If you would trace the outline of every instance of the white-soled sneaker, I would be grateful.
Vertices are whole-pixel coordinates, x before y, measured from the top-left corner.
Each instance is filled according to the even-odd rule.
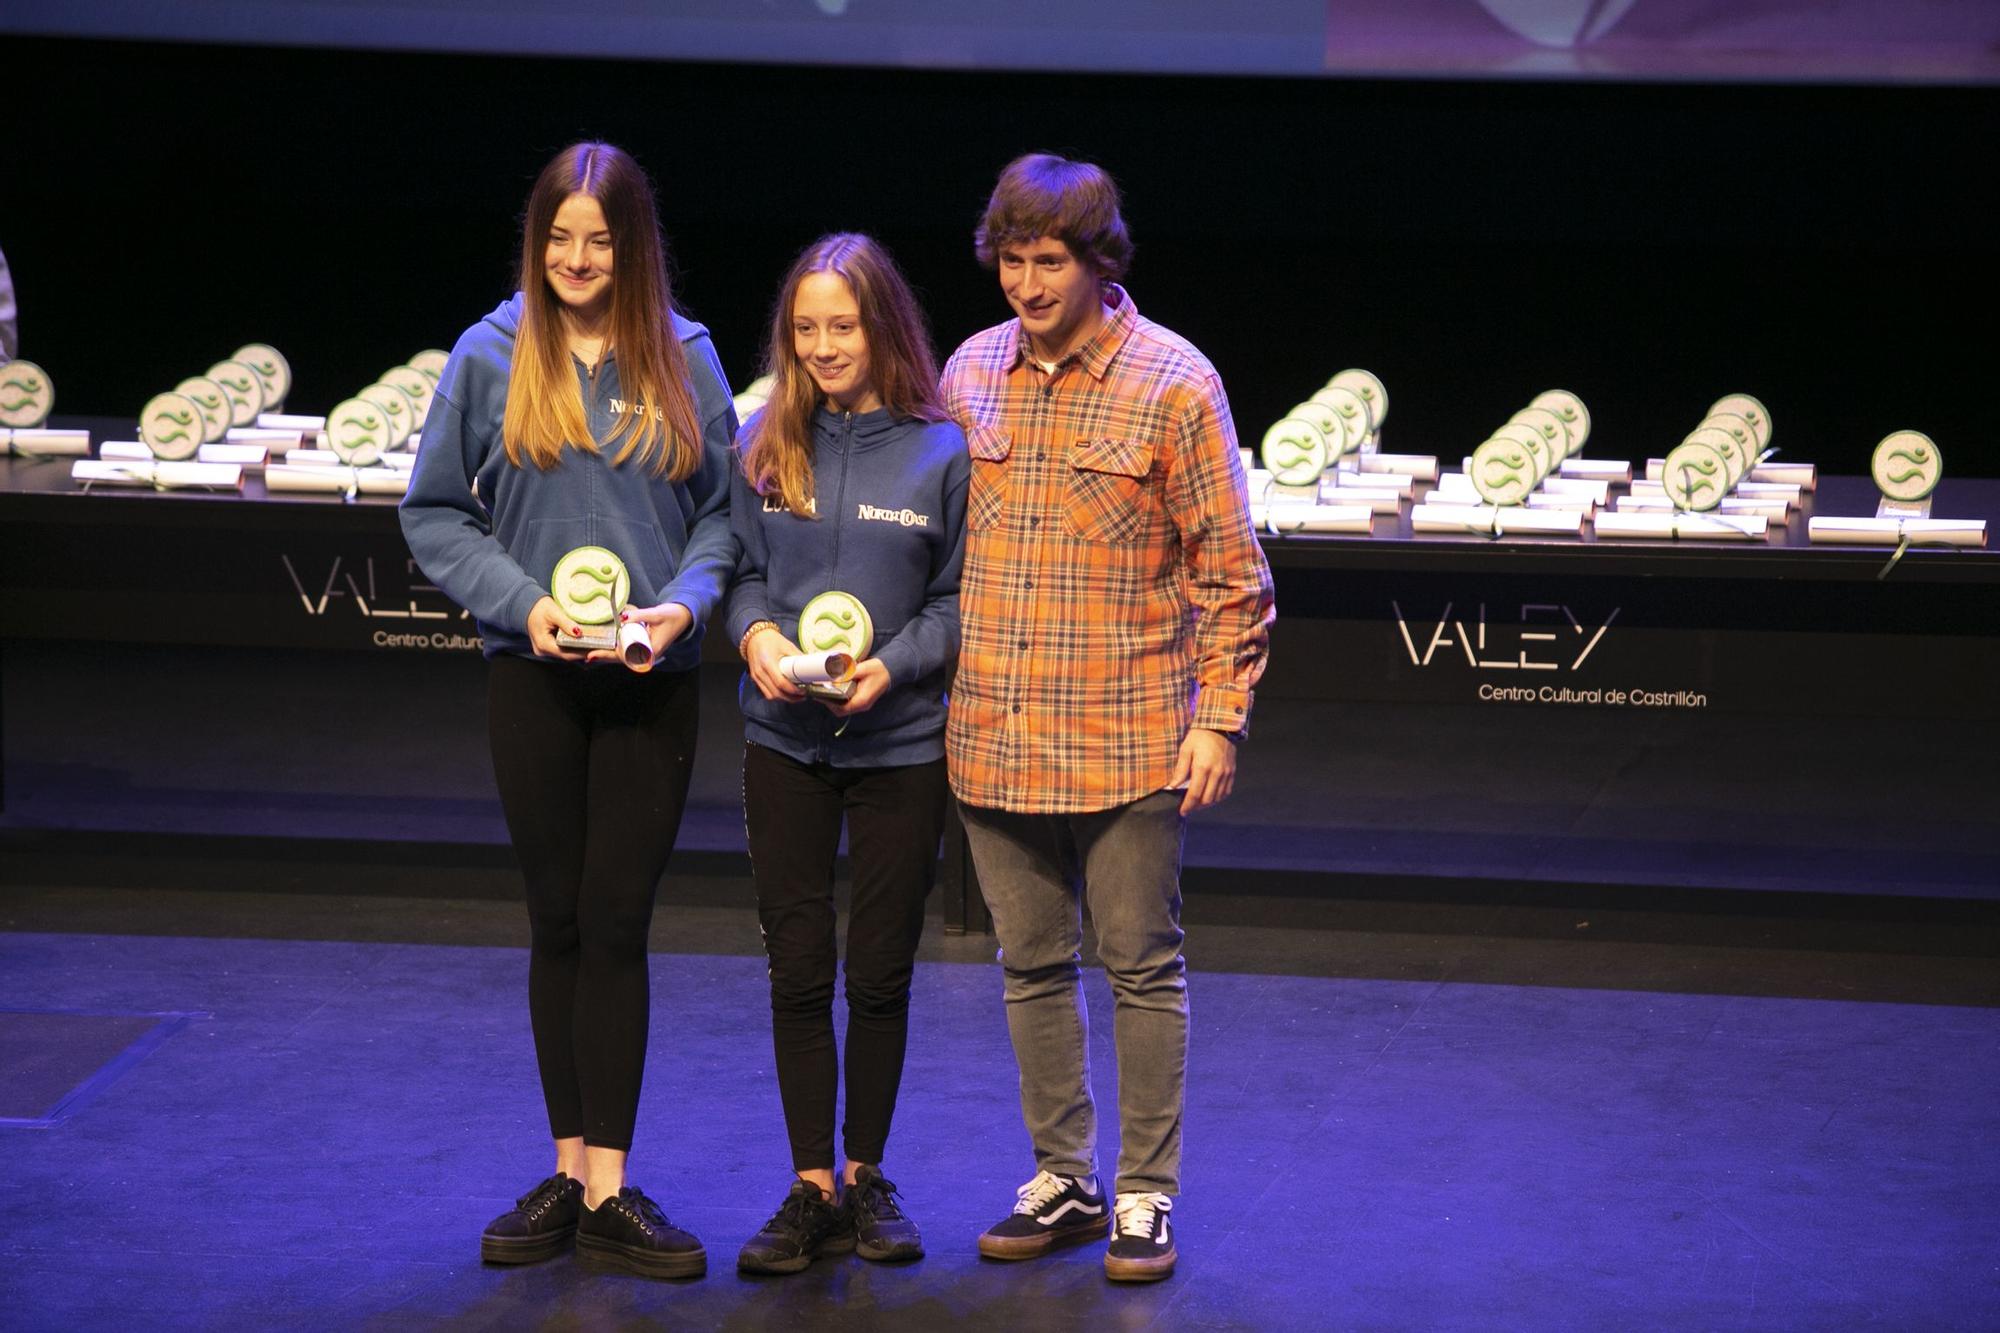
[[[978,1237],[979,1252],[987,1258],[1015,1260],[1039,1256],[1056,1247],[1105,1236],[1111,1221],[1104,1194],[1093,1182],[1043,1171],[1018,1189],[1014,1211]]]
[[[1170,1275],[1174,1270],[1177,1254],[1170,1216],[1174,1200],[1161,1193],[1119,1193],[1114,1202],[1115,1222],[1104,1262],[1107,1278],[1120,1281],[1157,1281]]]

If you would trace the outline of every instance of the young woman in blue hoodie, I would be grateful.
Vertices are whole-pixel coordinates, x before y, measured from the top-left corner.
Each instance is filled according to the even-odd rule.
[[[706,1270],[703,1248],[625,1179],[645,1059],[649,1011],[647,939],[654,898],[683,814],[696,737],[700,628],[722,598],[738,553],[728,514],[733,402],[706,330],[673,311],[652,187],[633,159],[610,144],[581,143],[562,150],[540,173],[526,204],[518,293],[461,336],[441,376],[401,515],[407,543],[427,577],[476,618],[489,662],[489,729],[497,786],[524,876],[531,927],[529,1010],[557,1168],[484,1231],[481,1257],[505,1264],[547,1259],[569,1249],[650,1276],[694,1276]],[[587,544],[610,549],[630,571],[629,617],[649,627],[654,662],[631,670],[613,654],[564,648],[556,634],[576,630],[549,592],[558,559]]]
[[[880,1169],[903,1067],[914,961],[945,814],[944,690],[958,642],[957,604],[970,464],[964,439],[939,402],[935,361],[918,303],[889,255],[866,235],[836,234],[818,240],[792,265],[775,306],[766,357],[774,392],[737,439],[741,466],[732,476],[731,522],[743,547],[727,623],[749,668],[740,692],[747,727],[743,783],[747,834],[769,963],[776,1066],[796,1178],[779,1210],[739,1253],[741,1272],[799,1272],[819,1254],[858,1250],[865,1259],[900,1260],[921,1256],[921,1239]],[[800,614],[811,598],[834,589],[858,599],[874,624],[873,652],[855,668],[852,697],[837,704],[810,699],[779,667],[798,647]],[[841,1073],[831,1013],[837,963],[833,868],[844,821],[851,855],[852,899],[846,945],[845,1115],[839,1192],[834,1167],[835,1102]]]

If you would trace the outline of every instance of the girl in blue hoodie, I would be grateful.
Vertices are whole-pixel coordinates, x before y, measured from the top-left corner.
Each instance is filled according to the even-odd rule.
[[[540,174],[526,204],[519,292],[461,336],[441,376],[401,515],[407,543],[428,578],[476,618],[489,661],[489,728],[497,785],[524,875],[531,926],[529,1010],[557,1168],[483,1233],[482,1258],[506,1264],[550,1258],[570,1248],[647,1276],[694,1276],[706,1268],[701,1243],[670,1224],[653,1201],[625,1183],[648,1034],[647,936],[655,893],[683,815],[695,744],[701,627],[721,599],[738,553],[728,514],[733,402],[706,330],[673,312],[652,186],[634,160],[611,144],[583,143],[564,149]],[[613,653],[565,649],[556,634],[576,630],[549,592],[556,561],[586,544],[611,549],[630,571],[629,617],[649,627],[654,662],[631,670]]]
[[[836,234],[811,245],[788,272],[774,310],[766,361],[775,381],[770,401],[746,424],[737,443],[741,466],[732,476],[731,522],[743,548],[727,621],[749,668],[739,693],[746,719],[744,790],[747,834],[769,962],[776,1063],[796,1178],[779,1210],[738,1255],[742,1272],[797,1272],[820,1254],[857,1249],[865,1259],[900,1260],[921,1256],[921,1240],[880,1169],[904,1062],[912,972],[945,814],[944,691],[958,643],[957,604],[970,464],[963,435],[943,412],[926,325],[907,283],[885,251],[866,235]],[[799,614],[813,597],[834,589],[856,597],[874,625],[873,652],[855,668],[852,696],[838,704],[809,699],[778,665],[799,650]],[[844,820],[852,865],[852,901],[847,935],[844,1163],[836,1190],[833,1125],[840,1070],[831,1015],[837,960],[832,874]]]

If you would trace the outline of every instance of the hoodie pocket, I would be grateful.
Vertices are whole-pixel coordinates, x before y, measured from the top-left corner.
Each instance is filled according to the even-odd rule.
[[[638,521],[606,517],[599,520],[602,544],[608,546],[626,562],[631,584],[630,599],[633,606],[648,606],[657,604],[676,571],[676,563],[669,554],[661,533],[655,525]]]
[[[545,590],[552,590],[555,567],[559,560],[572,549],[589,544],[587,520],[578,518],[537,518],[529,520],[518,544],[510,553],[526,574]]]
[[[974,531],[988,530],[998,525],[1005,512],[1008,483],[1008,461],[1011,451],[1011,433],[990,426],[975,425],[967,433],[968,450],[973,463],[967,502],[967,527]]]

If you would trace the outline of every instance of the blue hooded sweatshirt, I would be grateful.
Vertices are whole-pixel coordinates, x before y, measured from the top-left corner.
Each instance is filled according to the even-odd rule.
[[[461,336],[441,376],[400,515],[407,544],[426,577],[478,621],[485,654],[533,655],[526,628],[529,611],[549,590],[556,561],[576,546],[599,545],[617,553],[630,571],[630,604],[640,607],[675,601],[693,612],[694,627],[660,656],[661,668],[684,671],[697,665],[703,624],[720,603],[739,552],[727,512],[736,413],[706,328],[675,315],[672,325],[684,348],[702,431],[700,468],[684,482],[672,482],[635,456],[622,465],[613,464],[624,442],[594,451],[567,447],[551,469],[509,463],[502,441],[502,423],[523,297],[518,293]],[[606,352],[594,375],[579,360],[574,363],[591,433],[599,442],[609,438],[627,404],[620,390],[614,349]]]
[[[815,519],[793,515],[776,495],[758,496],[737,466],[731,475],[731,522],[743,549],[727,615],[727,630],[736,641],[758,620],[769,619],[796,644],[799,616],[808,600],[831,589],[850,593],[866,607],[874,626],[873,656],[889,671],[891,685],[870,710],[842,720],[816,701],[766,700],[746,674],[738,688],[748,739],[801,762],[847,767],[899,766],[932,761],[943,756],[944,688],[958,648],[958,591],[964,552],[964,519],[971,460],[957,425],[896,418],[887,409],[858,414],[821,409],[814,418]]]

